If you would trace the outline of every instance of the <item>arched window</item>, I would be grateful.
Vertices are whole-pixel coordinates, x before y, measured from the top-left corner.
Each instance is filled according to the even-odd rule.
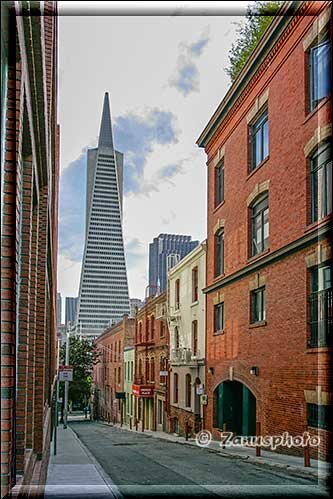
[[[317,221],[323,218],[332,212],[332,155],[330,143],[323,143],[312,155],[310,159],[310,177],[311,199],[311,222]]]
[[[173,401],[174,403],[178,403],[178,374],[176,373],[175,372],[173,377],[174,383],[173,389],[174,387],[173,394]]]
[[[179,331],[177,325],[174,330],[174,344],[176,349],[179,349],[180,347]]]
[[[155,381],[155,361],[153,357],[150,362],[150,381],[153,382]]]
[[[190,374],[186,374],[185,381],[185,406],[187,407],[191,407],[191,376]]]
[[[215,235],[215,276],[223,275],[224,271],[224,229],[220,229]]]
[[[154,339],[155,331],[155,318],[153,314],[151,317],[151,337],[152,341]]]
[[[266,192],[254,201],[250,208],[250,226],[251,248],[251,256],[254,256],[268,249],[269,241],[269,207],[268,192]]]
[[[192,351],[194,356],[196,356],[198,353],[198,322],[199,321],[196,320],[192,321]]]
[[[141,377],[143,373],[142,368],[142,360],[140,357],[139,362],[139,374]]]

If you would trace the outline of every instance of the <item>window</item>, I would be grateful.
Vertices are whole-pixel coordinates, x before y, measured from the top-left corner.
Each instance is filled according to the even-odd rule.
[[[260,196],[258,200],[254,203],[250,209],[250,213],[251,239],[251,256],[254,256],[262,252],[268,248],[269,238],[269,214],[268,195],[267,193],[261,196]]]
[[[162,319],[160,322],[160,336],[161,338],[165,336],[165,323]]]
[[[315,347],[330,346],[333,344],[332,337],[333,313],[332,274],[332,265],[325,265],[314,269],[313,269],[310,274],[309,318],[310,333],[309,342],[309,347]]]
[[[216,332],[224,330],[224,302],[221,302],[214,306],[214,331]]]
[[[167,371],[168,369],[167,364],[167,360],[164,356],[160,357],[160,372]],[[160,375],[160,384],[165,384],[166,382],[166,376],[164,376]]]
[[[195,321],[192,321],[192,347],[193,355],[196,356],[198,352],[197,348],[198,346],[198,324],[197,320],[193,320]]]
[[[266,317],[265,308],[265,287],[263,287],[251,292],[251,323],[262,322],[260,321],[265,321]]]
[[[308,425],[314,427],[324,429],[329,431],[333,430],[333,405],[320,405],[308,403],[307,406],[307,413]]]
[[[310,49],[309,54],[309,73],[310,101],[309,106],[311,111],[318,105],[321,100],[330,94],[331,82],[331,65],[330,60],[331,56],[329,35],[327,33],[318,44]]]
[[[121,369],[122,368],[118,367],[118,383],[122,382],[121,381]]]
[[[154,339],[155,331],[155,318],[153,315],[151,318],[151,337],[152,341]]]
[[[140,321],[139,326],[139,343],[143,342],[142,341],[142,324]]]
[[[173,396],[174,394],[173,401],[174,403],[178,403],[178,374],[176,373],[175,372],[173,377],[174,381],[174,389]]]
[[[311,199],[311,222],[317,221],[323,218],[332,212],[332,162],[331,145],[328,143],[323,143],[312,156],[310,159],[310,177]]]
[[[150,362],[150,381],[153,382],[155,381],[155,361],[153,357]]]
[[[192,302],[196,302],[198,299],[198,267],[194,267],[192,270]]]
[[[139,376],[142,376],[143,372],[142,367],[142,360],[140,357],[139,362]]]
[[[159,425],[163,424],[163,404],[162,400],[158,399],[158,423]]]
[[[215,247],[216,251],[215,266],[215,275],[218,276],[222,275],[224,272],[224,230],[220,230],[215,236]]]
[[[185,406],[187,407],[191,407],[191,376],[190,374],[186,374],[185,379]]]
[[[215,168],[215,206],[218,206],[223,200],[224,202],[224,160],[222,160],[220,164]]]
[[[250,127],[249,130],[250,136],[251,170],[252,171],[258,167],[262,161],[263,161],[268,157],[269,151],[269,143],[268,112],[267,108],[259,117]]]
[[[180,301],[180,281],[178,278],[175,282],[175,308],[178,309],[179,309]]]
[[[177,325],[174,330],[174,340],[175,348],[178,349],[179,349],[180,345],[179,331]]]

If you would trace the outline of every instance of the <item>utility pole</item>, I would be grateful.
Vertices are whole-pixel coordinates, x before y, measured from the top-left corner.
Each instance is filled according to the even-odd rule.
[[[63,428],[65,429],[67,428],[68,410],[68,395],[69,381],[65,381],[64,400],[64,421]],[[69,344],[70,338],[69,329],[67,329],[66,336],[66,348],[65,361],[65,365],[68,366],[69,364]]]

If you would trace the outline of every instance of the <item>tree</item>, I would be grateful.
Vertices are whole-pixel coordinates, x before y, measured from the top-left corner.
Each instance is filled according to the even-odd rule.
[[[238,37],[237,41],[233,43],[229,53],[229,67],[225,70],[230,77],[232,82],[234,82],[257,45],[266,30],[271,23],[276,13],[280,7],[282,1],[255,1],[253,5],[248,6],[245,21],[237,23],[238,27],[237,29]]]
[[[73,381],[69,383],[69,400],[80,404],[81,405],[89,400],[91,395],[92,377],[93,366],[97,364],[99,356],[96,345],[92,340],[87,339],[83,339],[73,336],[70,338],[69,359],[69,363],[73,368]],[[62,363],[65,364],[65,359],[66,345],[62,345],[60,352],[60,358]],[[60,391],[63,396],[63,387],[61,386]]]

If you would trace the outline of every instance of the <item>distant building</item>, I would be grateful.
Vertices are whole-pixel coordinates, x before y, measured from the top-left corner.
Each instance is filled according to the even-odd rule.
[[[167,234],[160,234],[158,237],[154,238],[152,243],[149,246],[149,296],[153,296],[166,290],[167,277],[167,273],[170,268],[195,248],[200,243],[197,241],[192,241],[192,237],[187,235]]]
[[[124,363],[124,352],[127,347],[133,347],[135,330],[135,321],[124,314],[122,321],[113,326],[108,328],[97,337],[96,342],[97,349],[99,353],[99,362],[94,366],[95,404],[95,409],[97,417],[102,417],[109,421],[121,423],[127,413],[124,385],[125,381],[129,383],[128,376],[128,372],[124,372],[124,367],[128,369],[128,365]],[[130,368],[130,372],[129,377],[132,379],[134,375],[134,363]],[[134,354],[131,359],[125,361],[134,360]],[[127,399],[128,403],[131,403],[128,398]]]
[[[200,396],[203,392],[205,381],[205,307],[206,297],[202,290],[205,286],[206,278],[206,243],[203,242],[171,269],[168,275],[169,283],[168,304],[167,308],[170,337],[170,364],[172,371],[170,375],[170,431],[180,434],[185,434],[187,427],[191,433],[199,431],[203,417],[203,406],[200,402]]]
[[[68,324],[68,322],[73,322],[76,320],[77,306],[78,298],[76,297],[66,297],[65,308],[65,324]]]
[[[57,318],[56,323],[57,321],[57,327],[62,321],[62,300],[61,293],[58,292],[57,295]]]
[[[126,265],[124,251],[122,224],[123,174],[123,155],[114,149],[109,99],[109,94],[105,93],[99,138],[97,148],[88,149],[87,156],[86,234],[79,292],[77,319],[81,326],[83,335],[94,336],[101,334],[108,325],[121,321],[124,314],[130,313]]]
[[[139,310],[144,304],[145,303],[141,300],[136,298],[132,298],[131,300],[130,298],[130,317],[132,317],[132,319],[135,315],[135,308],[136,306]]]

